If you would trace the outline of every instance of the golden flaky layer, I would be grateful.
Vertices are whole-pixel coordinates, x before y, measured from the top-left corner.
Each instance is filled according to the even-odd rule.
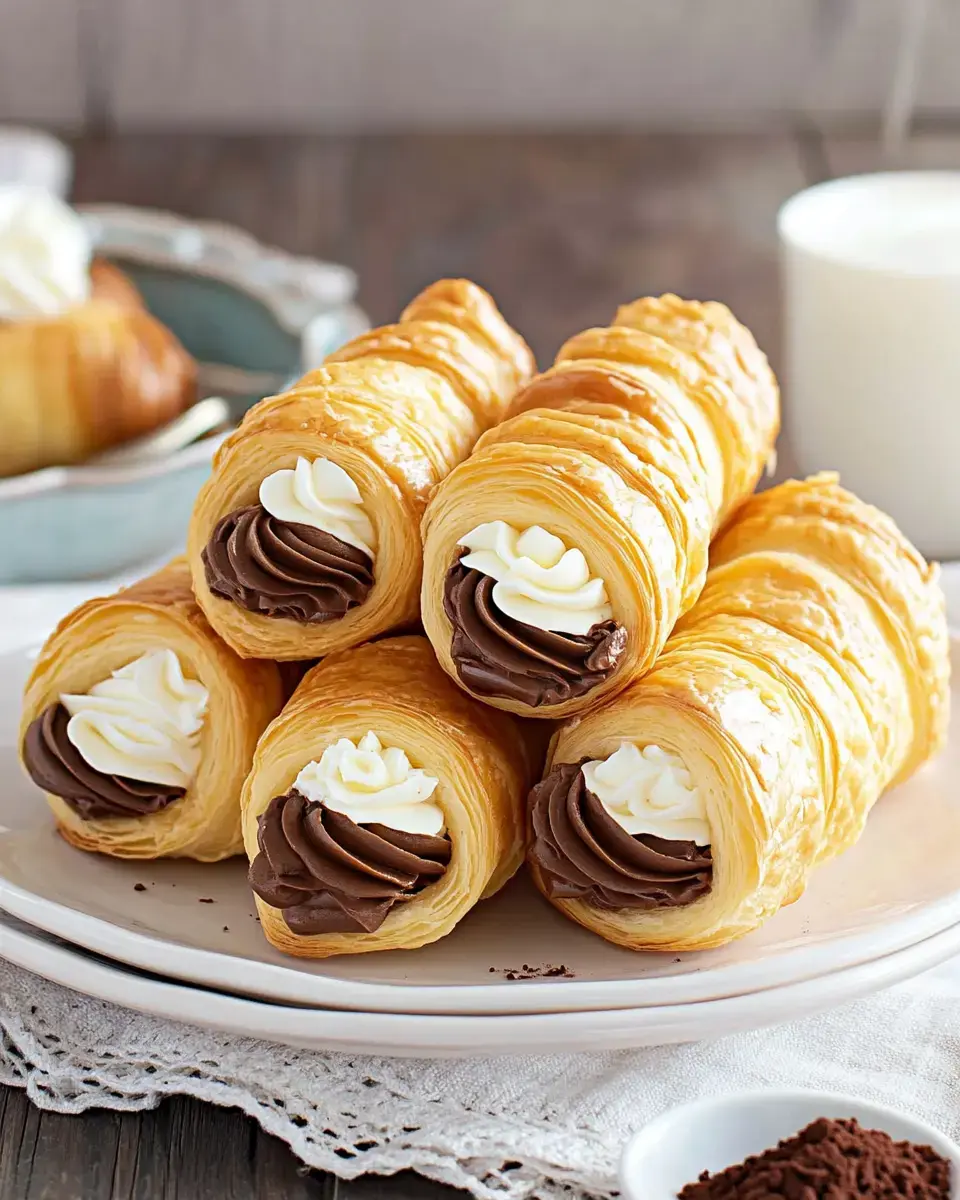
[[[559,731],[551,752],[553,764],[609,756],[624,739],[659,745],[683,758],[695,785],[705,793],[713,838],[714,882],[710,895],[686,907],[649,911],[603,911],[576,900],[554,900],[559,910],[612,942],[643,950],[693,950],[721,945],[748,932],[802,893],[814,866],[854,844],[874,803],[888,786],[906,777],[943,745],[948,718],[949,650],[943,597],[937,582],[937,568],[926,564],[889,518],[842,489],[831,474],[790,483],[751,498],[715,543],[706,587],[694,608],[680,621],[653,671],[608,705]]]
[[[190,526],[188,550],[197,598],[214,627],[243,656],[283,659],[315,658],[358,643],[417,619],[421,570],[419,524],[430,492],[471,450],[480,434],[502,419],[514,394],[530,377],[535,367],[528,346],[504,320],[488,293],[467,280],[443,280],[426,289],[406,308],[397,324],[381,327],[352,340],[283,395],[266,399],[253,408],[216,457],[213,476],[199,495]],[[233,510],[256,502],[261,479],[275,470],[294,467],[298,457],[331,459],[355,480],[376,533],[375,585],[364,603],[337,620],[312,625],[251,613],[209,592],[200,555],[218,521]]]
[[[118,270],[104,263],[93,263],[91,299],[56,317],[0,324],[0,476],[22,473],[51,465],[78,462],[110,446],[144,434],[174,417],[196,399],[195,364],[174,336],[142,307],[135,289]]]
[[[47,795],[63,837],[79,848],[127,858],[146,859],[170,856],[212,861],[243,852],[239,797],[260,734],[281,708],[285,694],[280,672],[274,663],[241,660],[213,632],[193,599],[187,562],[181,557],[143,580],[111,596],[87,602],[63,619],[45,644],[27,685],[23,704],[21,743],[29,724],[64,693],[83,693],[118,669],[152,650],[174,650],[186,676],[200,681],[210,694],[201,737],[201,765],[186,795],[160,811],[142,817],[83,820],[59,797]]]
[[[523,858],[523,803],[532,775],[531,755],[513,719],[473,701],[453,686],[438,666],[426,639],[417,635],[383,640],[332,656],[309,672],[285,708],[262,736],[243,794],[243,832],[249,859],[257,855],[257,819],[274,797],[288,793],[301,769],[342,736],[356,741],[372,729],[384,744],[404,749],[413,765],[440,779],[430,801],[442,807],[453,853],[442,879],[390,911],[377,932],[297,935],[289,930],[280,912],[256,897],[263,932],[278,949],[293,955],[314,958],[387,949],[412,949],[446,936],[478,901],[493,894],[514,874]]]
[[[585,553],[593,574],[603,577],[615,617],[628,631],[627,652],[611,678],[582,697],[534,710],[517,701],[487,697],[488,702],[513,712],[542,717],[565,716],[588,709],[651,668],[679,616],[694,603],[703,585],[711,535],[753,488],[771,455],[779,424],[779,397],[775,378],[752,336],[722,304],[691,302],[667,295],[637,301],[618,309],[613,327],[582,332],[562,347],[554,367],[533,380],[516,398],[509,418],[481,438],[470,458],[449,475],[433,497],[424,521],[425,562],[422,601],[424,626],[446,671],[456,676],[450,653],[451,625],[443,610],[443,584],[461,537],[482,522],[504,520],[518,528],[539,524]]]

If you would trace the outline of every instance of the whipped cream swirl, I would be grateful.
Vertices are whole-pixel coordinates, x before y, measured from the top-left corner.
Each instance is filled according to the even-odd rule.
[[[412,766],[404,750],[394,747],[385,747],[374,731],[369,731],[356,743],[343,737],[325,750],[319,761],[311,761],[299,772],[294,785],[295,790],[309,800],[323,803],[326,807],[347,816],[357,824],[379,824],[410,834],[437,835],[443,831],[445,824],[443,812],[437,805],[428,802],[438,785],[439,780]]]
[[[710,846],[712,839],[704,798],[698,788],[692,784],[690,775],[681,759],[656,745],[647,745],[641,749],[634,742],[622,741],[617,751],[606,759],[584,762],[582,769],[587,789],[597,797],[610,817],[631,835],[646,834],[669,840],[694,842],[699,846]]]
[[[88,298],[90,291],[89,267],[92,254],[92,243],[81,218],[57,197],[40,188],[18,185],[0,186],[0,321],[13,321],[55,316]]]
[[[360,492],[355,482],[341,466],[321,456],[311,462],[299,456],[295,468],[278,470],[265,478],[260,485],[259,500],[264,509],[274,517],[285,522],[307,525],[335,537],[374,558],[375,534],[372,524],[363,506]]]
[[[578,548],[568,548],[563,541],[540,526],[532,526],[521,532],[502,520],[481,524],[459,540],[468,552],[459,560],[462,567],[478,571],[497,581],[492,591],[493,602],[507,616],[537,629],[583,636],[595,626],[613,617],[603,579],[591,576],[584,554]]]
[[[200,765],[200,737],[208,702],[208,692],[200,682],[185,678],[179,660],[171,649],[151,651],[121,668],[83,694],[61,694],[60,701],[70,715],[66,736],[88,765],[102,774],[187,789]]]

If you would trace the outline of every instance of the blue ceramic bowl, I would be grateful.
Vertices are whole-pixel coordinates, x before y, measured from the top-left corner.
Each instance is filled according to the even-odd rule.
[[[291,256],[262,246],[238,230],[151,211],[93,205],[83,211],[100,254],[117,262],[135,281],[151,311],[174,332],[200,364],[201,394],[226,394],[236,420],[247,407],[368,326],[363,314],[351,304],[356,279],[347,268]],[[54,467],[0,481],[0,585],[102,577],[182,546],[194,498],[207,475],[220,435],[143,464]]]

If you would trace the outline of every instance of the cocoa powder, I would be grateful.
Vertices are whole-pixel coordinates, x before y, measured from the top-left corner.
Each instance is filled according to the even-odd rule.
[[[951,1193],[951,1166],[932,1147],[906,1142],[894,1142],[886,1133],[863,1129],[855,1119],[832,1120],[823,1117],[778,1146],[715,1175],[704,1171],[698,1182],[687,1185],[679,1194],[679,1200],[766,1200],[780,1196],[793,1200],[874,1200],[878,1198],[908,1198],[912,1200],[949,1200]]]

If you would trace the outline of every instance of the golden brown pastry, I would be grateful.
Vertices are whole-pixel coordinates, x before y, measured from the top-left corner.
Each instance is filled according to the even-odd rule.
[[[77,463],[106,448],[147,433],[170,420],[196,399],[196,365],[171,332],[143,308],[135,288],[118,269],[103,262],[92,263],[90,298],[56,315],[0,322],[0,477],[52,465]]]
[[[214,634],[193,599],[187,562],[182,558],[117,594],[87,602],[65,618],[47,641],[27,685],[22,715],[21,752],[26,771],[45,792],[63,837],[79,848],[127,858],[187,857],[209,862],[242,852],[239,794],[261,732],[281,708],[285,696],[280,672],[274,663],[241,660]]]
[[[495,893],[513,874],[523,858],[523,802],[532,772],[528,752],[512,719],[469,699],[445,677],[423,636],[388,638],[334,655],[314,668],[261,739],[243,794],[244,839],[262,928],[270,942],[288,954],[313,958],[386,949],[412,949],[446,936],[478,901]]]
[[[421,569],[419,523],[430,491],[469,452],[480,433],[501,419],[515,391],[533,372],[532,356],[522,339],[507,325],[487,292],[465,280],[444,280],[429,287],[406,308],[398,324],[378,328],[351,341],[288,392],[258,403],[216,456],[213,475],[198,497],[189,531],[188,550],[197,598],[213,626],[241,656],[281,659],[320,657],[417,620]]]
[[[682,618],[653,670],[605,706],[561,728],[554,739],[545,779],[531,792],[529,862],[537,885],[561,912],[612,942],[638,950],[688,951],[717,946],[747,933],[803,893],[812,868],[855,843],[874,803],[887,787],[904,779],[942,746],[947,728],[949,653],[944,604],[936,575],[887,517],[839,487],[835,475],[824,475],[774,488],[749,500],[714,544],[708,581],[698,603]]]
[[[755,485],[771,454],[779,423],[778,389],[772,371],[749,333],[722,304],[688,302],[671,295],[639,300],[620,309],[611,328],[587,330],[562,347],[555,366],[532,381],[515,399],[509,418],[483,436],[469,459],[452,472],[435,492],[424,519],[423,622],[443,668],[467,690],[489,703],[521,715],[558,718],[590,708],[651,668],[679,615],[694,603],[703,585],[711,536]]]

